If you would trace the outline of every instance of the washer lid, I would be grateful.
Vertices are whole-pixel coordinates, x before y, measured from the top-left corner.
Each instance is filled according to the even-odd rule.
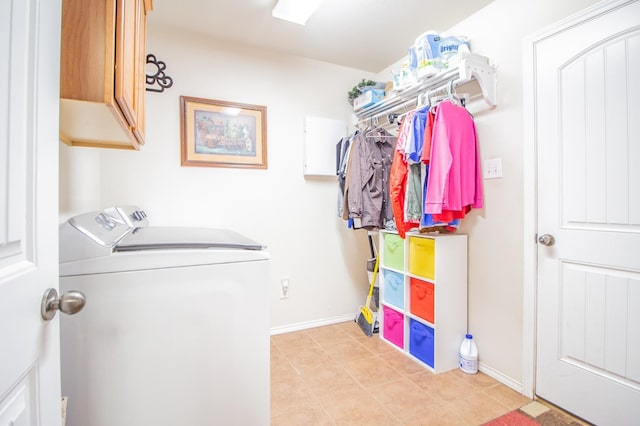
[[[235,232],[225,229],[218,229],[183,227],[140,227],[135,229],[112,248],[114,252],[149,250],[188,249],[230,249],[253,250],[263,250],[267,247]]]

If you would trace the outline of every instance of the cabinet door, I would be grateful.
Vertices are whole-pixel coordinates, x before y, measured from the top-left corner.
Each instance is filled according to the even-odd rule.
[[[137,125],[134,130],[134,134],[140,145],[144,144],[145,138],[144,134],[145,130],[145,101],[146,79],[146,28],[147,6],[144,0],[137,0],[138,18],[138,29],[136,37],[137,41],[136,45],[137,73],[136,101]]]
[[[117,103],[132,131],[137,128],[137,100],[138,96],[137,85],[139,64],[137,59],[139,26],[140,20],[138,16],[141,0],[118,0],[116,12],[116,33],[115,98]]]

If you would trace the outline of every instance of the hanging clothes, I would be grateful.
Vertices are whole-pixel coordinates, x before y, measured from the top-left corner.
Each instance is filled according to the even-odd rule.
[[[479,154],[477,147],[477,136],[473,118],[465,108],[455,104],[448,99],[440,103],[437,108],[433,126],[430,166],[425,203],[425,212],[433,214],[444,214],[454,218],[461,218],[472,208],[482,208],[483,204],[482,184]]]
[[[353,220],[350,216],[349,209],[349,199],[350,195],[349,190],[351,183],[351,171],[353,160],[354,155],[353,154],[356,150],[355,146],[359,143],[359,139],[356,138],[359,132],[355,132],[350,138],[350,144],[349,148],[346,153],[346,157],[345,162],[346,165],[345,178],[343,200],[342,214],[342,218],[348,222],[348,228],[354,228],[354,224]]]
[[[407,163],[407,175],[404,218],[406,223],[417,224],[419,223],[422,215],[422,183],[423,181],[421,164]]]
[[[341,138],[336,147],[336,174],[338,177],[339,186],[337,207],[338,217],[343,217],[344,205],[344,195],[347,171],[348,157],[351,144],[352,135],[347,137]]]
[[[407,146],[405,150],[406,154],[406,159],[409,164],[416,164],[420,163],[424,145],[424,138],[427,121],[427,117],[429,114],[429,108],[428,106],[416,111],[412,119],[411,137],[407,140]]]
[[[394,137],[383,129],[375,128],[359,133],[354,137],[350,154],[347,204],[350,218],[354,219],[354,227],[360,227],[371,230],[384,228],[384,223],[393,219],[393,213],[389,199],[389,180],[395,143]]]
[[[343,217],[354,219],[354,227],[395,229],[403,239],[410,230],[417,229],[421,232],[456,232],[461,220],[473,208],[482,208],[483,202],[481,173],[476,130],[472,115],[464,108],[464,104],[450,93],[447,97],[434,106],[421,108],[410,112],[402,117],[392,156],[390,167],[375,165],[390,156],[373,159],[372,153],[378,153],[381,140],[377,140],[376,151],[367,144],[366,132],[353,138],[346,174],[345,197],[346,208]],[[377,167],[388,172],[388,181],[382,179],[382,188],[372,183]]]
[[[390,183],[389,190],[391,203],[395,225],[399,235],[404,238],[407,231],[413,228],[416,224],[405,221],[405,203],[407,180],[408,166],[405,157],[405,148],[411,129],[415,112],[410,112],[402,119],[396,143],[389,181]]]
[[[430,232],[434,231],[443,232],[455,232],[459,226],[460,220],[456,218],[450,218],[440,214],[434,214],[423,212],[423,214],[420,223],[419,232]],[[429,171],[429,166],[424,164],[423,165],[423,175],[425,178],[422,185],[423,193],[423,199],[426,200],[426,195]]]
[[[426,184],[428,180],[428,169],[421,161],[425,156],[423,152],[431,147],[431,131],[434,114],[429,111],[431,107],[427,106],[417,110],[412,114],[410,129],[406,139],[404,151],[407,168],[406,189],[404,209],[404,218],[405,228],[418,228],[423,232],[429,231],[436,227],[443,228],[448,227],[454,231],[458,224],[450,221],[441,221],[432,217],[432,215],[424,212],[424,202],[426,191]],[[427,154],[426,158],[431,157]]]
[[[430,163],[432,134],[433,125],[435,118],[435,108],[430,108],[425,125],[423,143],[423,148],[421,158],[421,162],[427,165]]]
[[[422,152],[424,140],[424,132],[429,108],[425,107],[416,111],[412,117],[411,130],[407,138],[405,150],[405,158],[408,165],[407,188],[405,207],[405,221],[418,224],[421,220],[423,199],[422,192],[422,184],[423,180],[422,169],[420,159]]]
[[[426,193],[429,175],[429,169],[431,150],[432,130],[435,116],[436,106],[428,108],[428,113],[426,113],[424,119],[420,124],[421,127],[415,129],[415,137],[422,139],[422,150],[420,153],[420,159],[422,166],[422,202],[421,209],[422,213],[419,230],[421,232],[429,232],[433,231],[446,232],[455,232],[459,226],[459,220],[454,218],[449,218],[445,216],[435,215],[426,212],[424,208],[424,200],[426,200]],[[418,129],[423,129],[419,133]]]

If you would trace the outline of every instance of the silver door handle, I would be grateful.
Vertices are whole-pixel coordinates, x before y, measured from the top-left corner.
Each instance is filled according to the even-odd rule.
[[[548,234],[543,234],[545,235],[541,235],[538,239],[538,242],[542,245],[546,246],[550,246],[554,245],[555,241],[555,239],[552,235]]]
[[[49,321],[55,317],[57,311],[59,310],[64,313],[70,315],[76,314],[83,309],[86,303],[86,298],[84,294],[78,291],[69,291],[58,298],[58,294],[55,288],[50,288],[45,291],[41,304],[41,316],[45,321]]]

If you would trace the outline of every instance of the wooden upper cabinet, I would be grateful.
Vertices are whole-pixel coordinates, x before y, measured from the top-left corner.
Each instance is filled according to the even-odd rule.
[[[60,139],[69,145],[137,149],[144,143],[144,110],[146,55],[146,15],[152,8],[152,0],[63,0],[62,13],[61,83],[60,124]]]

